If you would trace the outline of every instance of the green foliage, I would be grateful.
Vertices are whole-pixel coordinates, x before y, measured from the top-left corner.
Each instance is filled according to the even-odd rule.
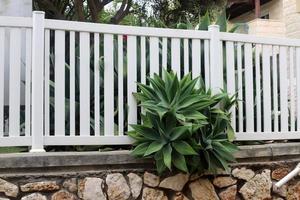
[[[186,172],[208,170],[213,172],[219,168],[227,170],[228,162],[233,162],[235,158],[231,155],[237,150],[236,146],[231,143],[234,138],[234,132],[230,124],[230,114],[229,110],[235,102],[235,96],[230,96],[224,91],[213,96],[210,90],[206,90],[204,84],[200,84],[199,78],[192,79],[190,74],[184,76],[181,80],[172,72],[164,71],[164,80],[156,74],[152,78],[148,78],[150,86],[138,83],[140,92],[134,94],[143,109],[142,119],[143,125],[130,125],[134,129],[127,134],[135,140],[135,147],[132,154],[138,157],[154,158],[156,162],[157,170],[160,174],[167,169],[171,170],[176,169]]]
[[[230,32],[232,33],[237,31],[240,27],[245,26],[246,25],[242,23],[232,24],[232,26],[229,30],[229,23],[226,14],[226,10],[223,10],[220,14],[216,16],[216,19],[214,23],[214,21],[210,15],[209,12],[206,12],[203,16],[199,18],[199,23],[195,26],[189,22],[183,23],[181,22],[177,24],[176,28],[181,29],[194,29],[207,31],[209,26],[214,24],[219,26],[221,32]]]

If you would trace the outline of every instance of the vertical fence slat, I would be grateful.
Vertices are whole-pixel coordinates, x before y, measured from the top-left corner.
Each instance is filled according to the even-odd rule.
[[[167,59],[168,55],[167,48],[167,40],[168,42],[167,38],[163,38],[162,41],[162,68],[166,70],[167,68]]]
[[[143,35],[143,37],[141,37],[141,83],[145,84],[146,82],[146,39]]]
[[[9,67],[10,71],[9,82],[9,136],[19,136],[20,134],[20,96],[21,74],[21,30],[17,28],[12,28],[10,31],[10,42],[9,61],[10,65]]]
[[[254,130],[254,116],[253,97],[253,71],[252,44],[248,43],[246,44],[245,45],[245,88],[246,100],[245,98],[246,104],[246,131],[251,132],[255,131]]]
[[[113,35],[109,34],[104,34],[104,135],[107,136],[113,136],[114,134],[114,93],[111,91],[114,91],[114,69],[113,50],[114,52],[113,45]]]
[[[189,41],[188,39],[184,39],[184,73],[185,75],[189,73]]]
[[[261,131],[262,130],[261,127],[261,76],[260,65],[261,45],[256,45],[255,52],[255,71],[256,77],[255,75],[256,91],[256,113],[257,131]]]
[[[243,93],[242,76],[242,54],[241,43],[238,43],[237,46],[237,71],[238,79],[237,77],[238,83],[238,99],[243,100]],[[240,101],[238,103],[238,116],[239,128],[239,132],[243,132],[243,103],[244,102]]]
[[[3,137],[4,129],[4,71],[5,47],[5,30],[4,28],[0,28],[0,137]]]
[[[137,54],[136,41],[137,41],[136,36],[128,36],[128,76],[128,84],[127,82],[128,90],[127,96],[128,100],[128,108],[129,106],[128,115],[128,130],[131,130],[131,127],[129,125],[138,123],[137,122],[137,104],[135,99],[133,95],[137,90],[136,82],[137,80],[137,59],[136,52]]]
[[[45,74],[44,81],[44,86],[45,96],[44,103],[45,115],[44,124],[45,134],[46,136],[50,135],[50,87],[50,80],[49,82],[50,76],[50,32],[49,30],[45,30],[45,42],[44,61],[44,68],[45,66],[44,73]]]
[[[56,30],[55,33],[55,135],[57,135],[61,136],[65,135],[65,33],[64,31]]]
[[[87,136],[91,135],[90,134],[90,44],[90,37],[89,33],[84,32],[80,32],[80,135]],[[113,90],[109,90],[112,94],[113,96]]]
[[[32,98],[32,118],[31,123],[32,121],[31,138],[31,148],[30,152],[45,152],[44,147],[44,103],[45,105],[44,96],[44,71],[44,67],[40,67],[45,65],[44,53],[45,45],[44,41],[45,41],[44,12],[38,11],[33,11],[33,18],[32,41]]]
[[[198,77],[200,76],[201,72],[201,57],[200,40],[198,39],[192,39],[192,74],[193,78]]]
[[[209,54],[209,40],[204,40],[204,60],[205,64],[204,67],[205,73],[204,71],[205,75],[205,84],[207,90],[210,86],[210,62],[209,57],[210,59]]]
[[[76,131],[76,119],[75,114],[76,110],[75,97],[75,59],[75,33],[76,32],[72,31],[70,33],[70,135],[73,136],[75,135]]]
[[[100,69],[99,62],[100,64],[99,47],[99,35],[100,34],[96,33],[94,35],[94,99],[94,119],[95,135],[98,136],[100,135]]]
[[[235,86],[235,76],[234,57],[234,47],[233,42],[226,42],[226,63],[227,81],[227,91],[230,95],[234,95],[236,91]],[[233,106],[230,111],[231,111],[232,115],[232,119],[231,123],[234,130],[236,130],[236,118],[235,105],[233,105]]]
[[[296,88],[297,104],[297,131],[300,131],[300,47],[297,47],[296,50],[296,82],[297,80],[296,84]]]
[[[274,110],[273,108],[274,116],[274,131],[277,132],[278,132],[278,90],[277,73],[278,75],[277,68],[277,53],[278,47],[273,46],[272,53],[272,70],[273,90],[273,104]]]
[[[26,136],[30,136],[31,128],[31,56],[32,58],[31,51],[31,38],[32,36],[31,29],[26,29],[26,58],[25,63],[26,67],[25,84],[25,134]]]
[[[176,73],[179,78],[181,77],[180,62],[180,39],[178,38],[172,38],[171,41],[171,66],[172,70]]]
[[[208,31],[210,31],[211,36],[210,45],[210,49],[209,47],[210,55],[209,53],[210,59],[210,74],[213,78],[211,79],[210,86],[211,87],[213,92],[218,92],[221,87],[222,89],[223,83],[223,65],[220,65],[221,59],[220,51],[221,53],[220,46],[221,48],[220,42],[221,44],[219,26],[215,25],[211,25],[208,27]]]
[[[159,73],[159,41],[157,37],[150,37],[150,76],[153,76],[154,73]]]
[[[80,135],[86,136],[90,135],[90,88],[90,45],[89,47],[90,40],[89,33],[81,32],[80,33]]]
[[[295,131],[295,93],[294,95],[295,91],[294,86],[295,86],[294,75],[294,49],[295,48],[291,47],[289,49],[289,69],[290,73],[289,78],[290,82],[289,86],[290,96],[290,127],[291,131]]]
[[[288,98],[287,85],[288,82],[287,77],[287,48],[282,46],[280,48],[280,52],[279,56],[280,56],[279,60],[280,64],[279,68],[280,74],[280,113],[281,127],[281,131],[288,131],[288,101],[287,96]]]
[[[123,97],[124,99],[123,90],[123,68],[123,37],[124,36],[120,35],[118,37],[118,121],[119,127],[118,125],[119,130],[118,131],[119,135],[123,135],[124,129],[123,124],[124,126],[124,113],[123,109],[124,103]]]
[[[271,88],[270,69],[270,59],[271,51],[270,53],[271,47],[268,45],[263,45],[262,55],[263,57],[263,65],[262,69],[263,79],[263,112],[264,116],[263,117],[264,127],[264,131],[267,132],[271,131],[272,127],[271,122]]]

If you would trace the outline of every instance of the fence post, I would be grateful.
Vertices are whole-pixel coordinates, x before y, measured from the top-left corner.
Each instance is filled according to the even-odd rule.
[[[220,35],[219,26],[217,25],[209,25],[208,29],[211,35],[210,46],[210,86],[212,89],[213,93],[219,92],[220,89],[223,88],[223,66],[222,57],[221,52],[222,54],[222,44],[220,39]]]
[[[32,42],[32,130],[31,134],[32,140],[32,146],[30,152],[45,152],[44,147],[44,88],[44,29],[44,19],[45,13],[40,11],[33,11],[33,19]]]

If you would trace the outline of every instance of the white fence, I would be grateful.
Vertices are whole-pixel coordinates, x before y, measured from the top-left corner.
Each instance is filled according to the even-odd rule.
[[[32,151],[43,151],[44,145],[83,145],[128,144],[132,142],[126,135],[128,124],[140,123],[140,110],[132,94],[137,91],[136,82],[146,83],[146,76],[156,73],[161,74],[163,68],[173,69],[180,77],[191,71],[194,77],[201,75],[207,87],[211,87],[215,91],[223,87],[231,94],[238,92],[239,102],[233,110],[233,126],[236,131],[237,140],[267,140],[300,139],[300,112],[300,86],[300,40],[256,37],[247,35],[219,32],[218,26],[210,26],[209,31],[181,30],[122,26],[51,20],[45,20],[43,12],[34,12],[33,18],[0,17],[0,146],[32,146]],[[9,77],[8,81],[3,80],[6,73]],[[23,97],[25,104],[21,104]]]

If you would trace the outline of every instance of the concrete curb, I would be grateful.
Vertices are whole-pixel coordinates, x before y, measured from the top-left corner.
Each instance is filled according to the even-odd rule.
[[[125,150],[123,151],[99,152],[58,152],[34,153],[0,154],[0,175],[27,171],[30,172],[51,172],[64,171],[75,172],[79,170],[89,170],[93,171],[95,170],[102,171],[106,170],[145,169],[153,169],[154,167],[152,160],[148,159],[136,159],[130,155],[130,151]],[[300,159],[300,143],[273,143],[275,144],[254,145],[240,146],[240,151],[235,154],[235,156],[238,162],[231,165],[242,165],[246,163],[249,164],[260,165],[264,163],[272,161],[275,162],[288,162],[288,158],[292,163]]]

